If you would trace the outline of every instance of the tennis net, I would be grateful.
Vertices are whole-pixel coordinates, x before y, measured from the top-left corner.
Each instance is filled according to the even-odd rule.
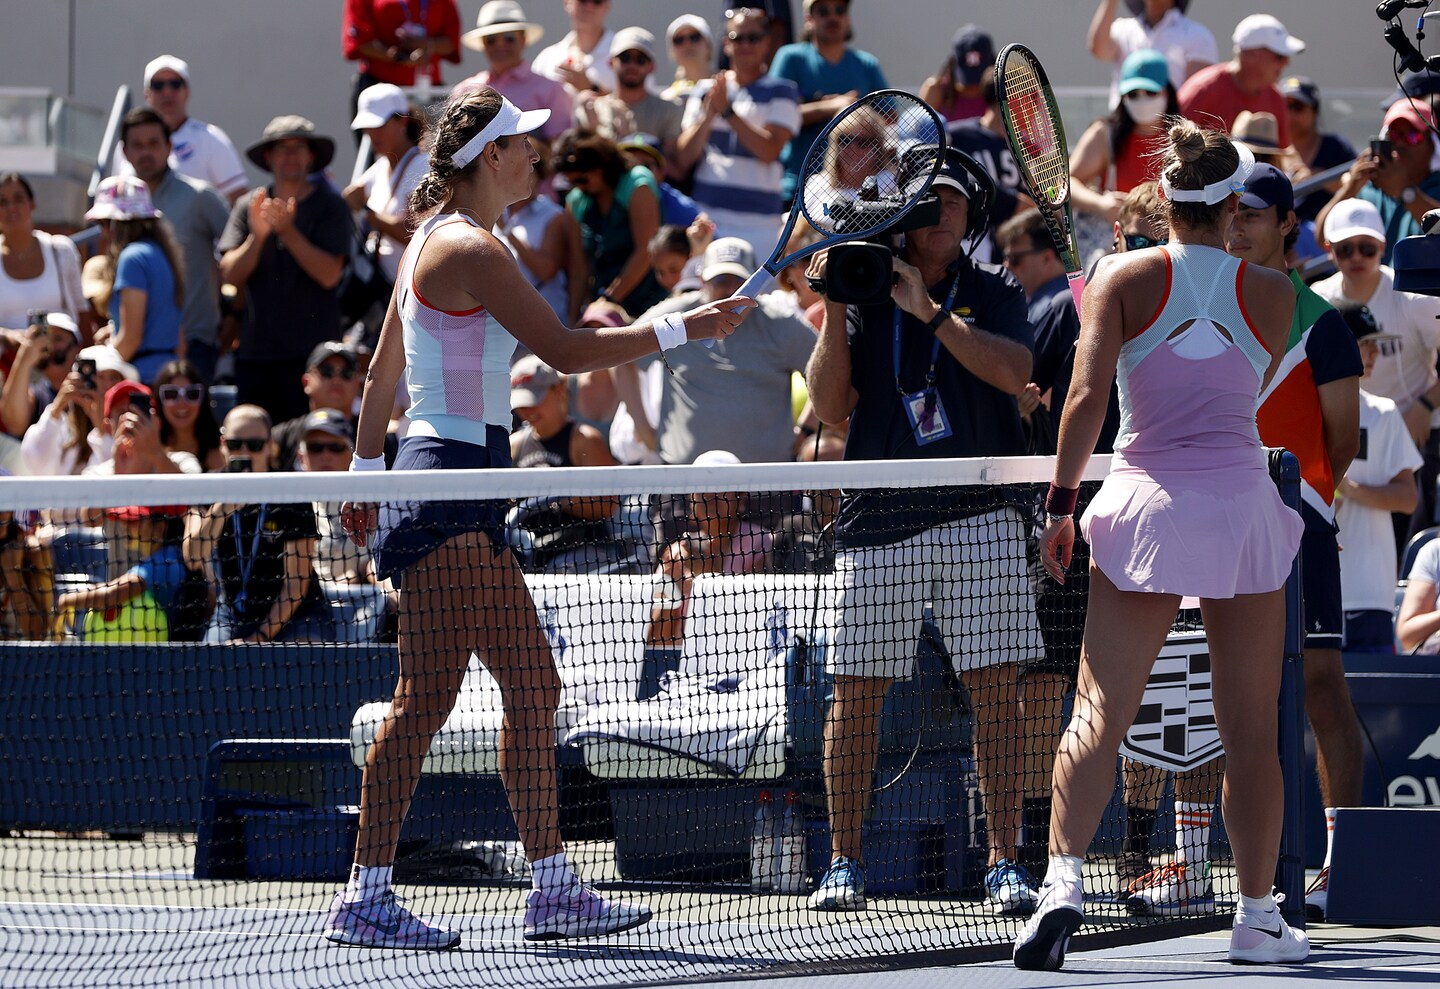
[[[1006,956],[1045,866],[1050,763],[1065,716],[1084,615],[1084,582],[1048,583],[1035,560],[1035,511],[1052,463],[1022,459],[357,474],[310,473],[1,481],[7,633],[0,673],[1,984],[171,985],[236,972],[289,985],[363,984],[402,977],[424,986],[534,986],[663,982],[760,971],[927,963]],[[1225,922],[1236,888],[1215,800],[1219,780],[1190,785],[1179,845],[1167,772],[1205,764],[1216,752],[1202,637],[1181,622],[1166,652],[1168,695],[1152,697],[1126,744],[1134,759],[1088,855],[1087,935],[1143,940]],[[393,879],[417,916],[461,935],[458,952],[365,952],[326,941],[327,913],[354,860],[366,754],[378,764],[421,767],[413,804],[373,769],[367,842],[379,849],[402,818]],[[523,937],[533,872],[523,846],[552,851],[563,837],[569,864],[605,898],[648,907],[650,922],[607,937],[534,945]],[[385,548],[375,555],[344,538],[339,507],[347,500],[379,505]],[[864,861],[866,910],[853,910],[855,888],[819,890],[835,850]],[[1215,896],[1169,903],[1179,859]],[[416,674],[402,702],[391,701],[401,666]],[[493,560],[500,539],[521,574]],[[1106,467],[1098,457],[1086,478],[1091,489]]]

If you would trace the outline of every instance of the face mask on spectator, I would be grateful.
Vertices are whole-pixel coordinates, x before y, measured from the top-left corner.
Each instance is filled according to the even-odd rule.
[[[1145,126],[1155,123],[1164,113],[1166,106],[1166,95],[1162,93],[1152,94],[1141,91],[1129,94],[1124,98],[1127,111],[1136,124],[1140,126]]]

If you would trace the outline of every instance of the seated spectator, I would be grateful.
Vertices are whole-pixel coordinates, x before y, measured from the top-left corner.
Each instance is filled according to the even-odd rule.
[[[672,294],[683,274],[684,267],[690,259],[690,239],[684,226],[668,224],[661,227],[651,239],[649,249],[653,272],[657,281],[667,294]]]
[[[1409,573],[1404,596],[1396,622],[1396,634],[1401,652],[1426,655],[1440,655],[1440,601],[1436,600],[1440,592],[1440,540],[1432,540],[1421,548]]]
[[[185,341],[180,327],[185,304],[183,265],[180,252],[170,229],[151,202],[148,186],[137,177],[111,177],[101,182],[94,205],[84,216],[89,220],[109,223],[109,252],[114,259],[114,276],[108,310],[111,325],[107,340],[123,358],[134,365],[143,382],[151,383],[161,366],[184,355]]]
[[[694,576],[705,573],[744,574],[766,570],[774,538],[768,529],[745,518],[746,496],[738,492],[724,493],[698,493],[690,496],[685,533],[663,549],[657,572],[659,584],[646,637],[647,646],[655,648],[677,648],[683,645],[685,619]],[[732,453],[722,450],[708,450],[695,459],[695,465],[709,467],[739,464],[740,460]]]
[[[1264,111],[1255,112],[1242,111],[1237,117],[1230,134],[1232,140],[1249,148],[1258,163],[1269,164],[1287,173],[1292,170],[1293,147],[1278,144],[1278,122],[1272,114]]]
[[[1305,43],[1291,35],[1280,21],[1268,14],[1252,14],[1239,22],[1233,33],[1234,54],[1230,61],[1209,66],[1192,73],[1179,89],[1178,98],[1183,115],[1208,127],[1229,131],[1242,110],[1270,112],[1279,124],[1278,142],[1282,146],[1290,146],[1290,137],[1284,99],[1276,86],[1293,56],[1305,50]]]
[[[981,117],[985,112],[986,106],[982,91],[985,70],[994,66],[996,53],[991,36],[975,24],[966,24],[957,30],[952,40],[951,53],[939,73],[926,79],[920,91],[920,98],[936,109],[947,123]]]
[[[524,56],[526,47],[539,41],[544,35],[544,27],[528,21],[520,4],[507,0],[490,0],[480,7],[475,29],[466,33],[461,40],[465,46],[484,53],[490,67],[456,84],[451,98],[463,96],[487,86],[494,89],[522,110],[550,109],[551,113],[548,119],[531,138],[539,137],[548,145],[572,125],[573,103],[570,92],[561,81],[536,73]]]
[[[711,78],[714,64],[714,36],[709,24],[702,18],[694,14],[682,14],[670,23],[666,32],[669,57],[676,67],[672,81],[660,94],[667,98],[681,100],[687,99],[691,91],[701,80]]]
[[[618,411],[619,401],[609,368],[596,371],[582,372],[574,377],[574,412],[583,419],[602,424],[611,421]],[[609,327],[616,328],[627,326],[636,321],[623,308],[605,300],[596,300],[585,307],[578,322],[579,326],[587,328]],[[519,364],[519,353],[511,366]]]
[[[13,348],[13,362],[5,373],[3,393],[3,417],[7,432],[13,436],[22,436],[57,395],[67,375],[71,372],[76,353],[81,349],[80,333],[74,321],[62,312],[37,313],[37,323],[24,331],[5,331],[7,342]]]
[[[523,500],[507,517],[507,528],[517,537],[514,543],[526,568],[551,572],[587,572],[613,564],[622,556],[609,524],[620,504],[616,496],[546,496]],[[614,466],[604,435],[593,426],[576,422],[571,415],[568,379],[530,354],[516,363],[511,371],[511,407],[523,424],[511,435],[512,460],[516,467]]]
[[[515,256],[522,272],[565,324],[572,324],[588,300],[589,271],[579,228],[574,218],[552,198],[542,192],[550,172],[550,161],[542,155],[534,166],[536,180],[529,197],[507,207],[502,213],[495,232]]]
[[[1115,106],[1123,95],[1120,85],[1123,74],[1123,62],[1138,50],[1157,50],[1166,59],[1168,80],[1177,91],[1193,73],[1214,63],[1218,57],[1217,42],[1209,29],[1186,16],[1187,0],[1126,0],[1134,17],[1116,17],[1116,0],[1100,0],[1089,27],[1087,41],[1090,52],[1096,59],[1113,65],[1110,105]]]
[[[700,208],[693,199],[670,184],[666,179],[669,169],[666,157],[654,135],[639,133],[618,141],[617,146],[630,166],[643,166],[651,172],[658,186],[660,209],[660,222],[665,225],[689,226],[701,213]]]
[[[1321,96],[1317,85],[1305,76],[1289,75],[1281,80],[1278,87],[1285,99],[1290,135],[1296,159],[1291,179],[1298,184],[1309,176],[1356,159],[1356,150],[1345,137],[1337,133],[1321,131],[1318,126],[1321,109]],[[1297,217],[1304,223],[1313,224],[1322,208],[1339,188],[1341,180],[1337,178],[1327,185],[1304,196],[1296,205]]]
[[[320,342],[310,353],[302,379],[302,388],[308,404],[307,413],[276,425],[273,430],[276,455],[276,470],[292,471],[297,469],[297,456],[308,415],[320,409],[330,409],[339,413],[353,428],[356,408],[363,382],[359,376],[355,352],[341,341]]]
[[[0,173],[0,330],[25,331],[31,325],[27,318],[30,311],[61,312],[82,328],[82,340],[89,329],[81,320],[87,309],[81,287],[81,261],[78,250],[68,237],[53,235],[36,229],[34,224],[35,196],[31,183],[18,172]]]
[[[205,637],[207,642],[258,643],[273,641],[332,641],[336,637],[333,622],[322,598],[313,566],[317,536],[315,513],[310,503],[246,504],[220,503],[193,508],[187,513],[182,550],[186,568],[203,573],[212,586],[219,589],[220,601]],[[272,443],[270,418],[260,407],[243,403],[230,411],[222,426],[228,470],[267,472]]]
[[[149,388],[139,382],[123,381],[105,392],[103,410],[102,429],[112,437],[110,458],[92,461],[80,471],[85,475],[185,473],[198,474],[203,470],[197,458],[187,452],[167,450],[161,440],[153,394]]]
[[[1397,557],[1391,513],[1413,513],[1418,501],[1415,473],[1423,461],[1393,400],[1371,394],[1367,389],[1382,344],[1399,339],[1383,334],[1370,311],[1363,304],[1341,299],[1335,306],[1357,339],[1365,371],[1361,379],[1359,424],[1362,438],[1359,451],[1337,486],[1336,523],[1343,534],[1341,565],[1342,601],[1345,615],[1344,650],[1393,653],[1395,636],[1393,615]]]
[[[26,430],[21,443],[21,453],[26,472],[35,475],[76,475],[91,463],[107,459],[112,455],[112,437],[101,429],[104,413],[104,396],[122,381],[138,382],[138,373],[109,346],[97,345],[80,350],[69,372],[64,376],[54,400],[46,406],[35,423]]]
[[[572,30],[561,40],[539,52],[530,65],[536,73],[564,83],[572,96],[588,91],[607,93],[616,90],[616,79],[607,61],[616,33],[607,29],[604,22],[611,6],[610,0],[563,0]]]
[[[167,451],[186,453],[194,457],[205,471],[218,471],[224,466],[225,458],[221,450],[219,428],[211,411],[207,388],[203,383],[198,369],[187,360],[176,360],[165,365],[156,376],[154,390],[159,402],[160,441]]]
[[[54,599],[54,575],[49,548],[13,511],[0,512],[0,599],[0,638],[14,639],[47,640],[52,638],[52,614],[51,603]]]

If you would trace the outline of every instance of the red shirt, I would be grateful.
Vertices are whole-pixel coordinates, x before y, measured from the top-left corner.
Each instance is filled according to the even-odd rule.
[[[1238,114],[1243,110],[1271,113],[1278,121],[1279,143],[1282,148],[1290,146],[1286,101],[1277,88],[1271,86],[1254,94],[1246,94],[1237,86],[1228,62],[1208,66],[1191,75],[1179,90],[1178,97],[1182,115],[1205,127],[1230,131]]]
[[[1115,192],[1127,193],[1144,181],[1159,180],[1161,159],[1154,153],[1166,145],[1168,139],[1164,131],[1143,138],[1132,130],[1122,144],[1114,162],[1115,180]]]
[[[401,43],[402,36],[418,35],[431,38],[450,38],[455,49],[442,59],[455,63],[460,63],[460,22],[455,0],[346,0],[342,25],[342,41],[344,58],[358,62],[360,71],[380,81],[406,87],[415,85],[417,66],[371,61],[360,54],[359,48],[372,40],[389,47]],[[442,82],[438,59],[430,68],[431,82],[438,85]]]

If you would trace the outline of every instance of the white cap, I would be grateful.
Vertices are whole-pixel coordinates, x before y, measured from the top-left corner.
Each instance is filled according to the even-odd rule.
[[[77,342],[82,342],[80,330],[75,322],[68,314],[61,312],[47,312],[43,322],[47,327],[66,330],[74,336]]]
[[[143,78],[145,88],[150,88],[152,80],[158,72],[168,70],[174,72],[182,78],[188,86],[190,82],[190,75],[188,63],[181,59],[172,55],[166,54],[153,59],[145,66]]]
[[[352,130],[361,130],[382,126],[394,116],[409,114],[410,106],[404,93],[398,86],[388,83],[377,83],[365,89],[359,94],[356,114],[350,125]]]
[[[1344,200],[1332,207],[1326,218],[1323,230],[1323,239],[1328,243],[1333,244],[1358,236],[1364,236],[1380,241],[1383,245],[1386,241],[1385,226],[1378,208],[1366,200],[1355,198]]]
[[[1306,49],[1305,43],[1291,35],[1282,23],[1271,14],[1253,14],[1242,19],[1233,32],[1233,42],[1236,49],[1245,50],[1264,48],[1276,54],[1288,57],[1298,54]]]
[[[626,51],[635,50],[641,51],[650,57],[652,61],[656,61],[655,40],[653,34],[643,28],[633,26],[624,28],[616,32],[609,52],[609,57],[615,57]]]
[[[666,31],[667,42],[682,28],[689,27],[697,31],[713,46],[714,40],[712,29],[704,19],[697,15],[687,13],[676,17],[669,25]]]
[[[121,358],[117,350],[110,346],[102,344],[83,348],[76,354],[77,360],[94,360],[97,371],[111,371],[121,374],[126,380],[139,383],[140,377],[135,367]]]
[[[736,465],[741,463],[740,459],[734,454],[728,451],[716,449],[703,452],[694,460],[693,465],[703,467]]]
[[[729,274],[745,279],[755,272],[756,265],[754,253],[750,244],[742,238],[728,237],[714,240],[704,252],[701,274],[703,281],[709,281],[721,275]]]

